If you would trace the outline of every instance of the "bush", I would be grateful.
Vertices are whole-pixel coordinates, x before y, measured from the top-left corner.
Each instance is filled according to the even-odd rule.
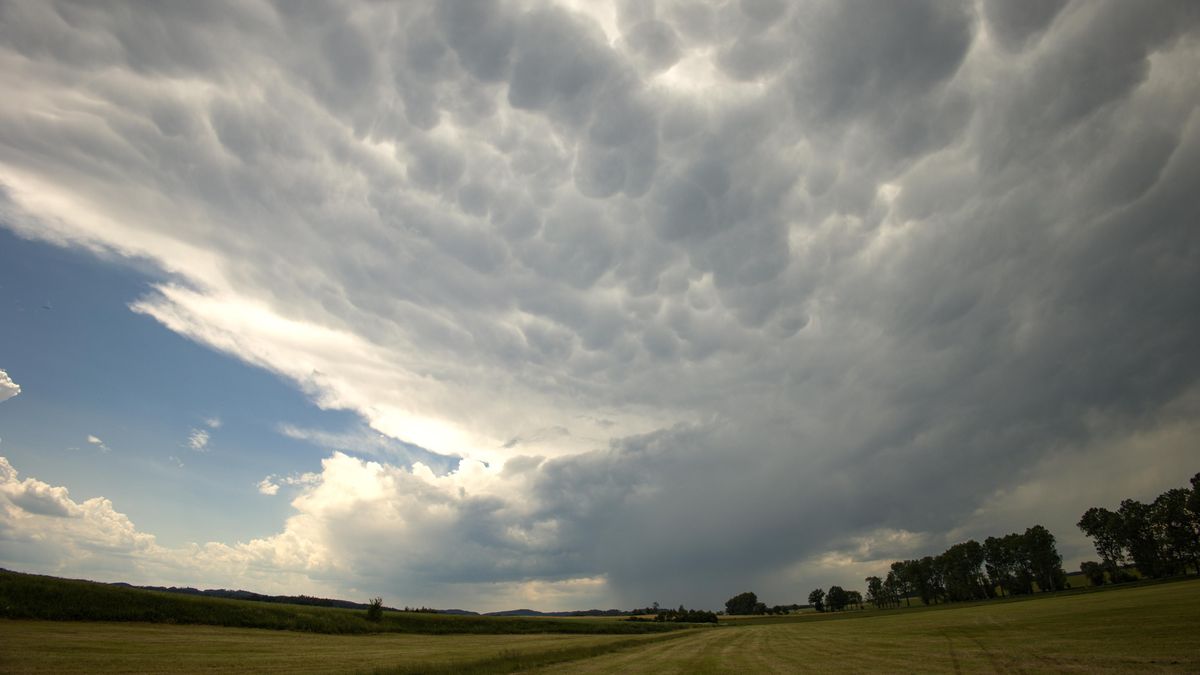
[[[383,614],[382,597],[375,597],[369,601],[367,612],[367,620],[374,622],[381,622]]]

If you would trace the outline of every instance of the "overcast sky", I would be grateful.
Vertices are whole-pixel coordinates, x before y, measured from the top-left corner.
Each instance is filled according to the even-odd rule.
[[[1200,468],[1200,3],[1115,0],[744,2],[115,3],[0,2],[0,479],[0,566],[23,571],[143,583],[242,588],[482,610],[677,605],[713,607],[748,589],[770,604],[801,602],[813,586],[857,586],[896,559],[938,553],[951,543],[1047,525],[1071,569],[1095,554],[1073,525],[1084,509],[1181,486]]]

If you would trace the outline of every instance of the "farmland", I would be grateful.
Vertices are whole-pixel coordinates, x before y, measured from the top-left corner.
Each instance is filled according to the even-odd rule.
[[[308,673],[529,672],[608,673],[640,672],[691,673],[833,671],[1007,672],[1012,671],[1141,672],[1152,671],[1198,672],[1200,661],[1200,579],[973,604],[826,614],[809,613],[734,621],[716,628],[699,628],[656,635],[541,634],[376,634],[338,635],[228,627],[118,622],[0,620],[0,672],[295,672]],[[581,625],[622,624],[618,621],[575,622]]]
[[[691,634],[666,644],[636,648],[556,668],[556,672],[581,673],[659,672],[663,673],[788,672],[815,670],[826,672],[966,672],[1061,671],[1094,672],[1200,671],[1200,579],[1183,582],[1018,600],[907,610],[857,612],[750,620],[733,627]]]

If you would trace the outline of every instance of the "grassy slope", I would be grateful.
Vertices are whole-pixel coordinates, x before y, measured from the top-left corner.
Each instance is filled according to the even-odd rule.
[[[880,672],[1006,672],[1017,671],[1136,672],[1159,671],[1200,672],[1200,579],[1182,582],[1009,602],[1001,602],[934,610],[853,613],[840,620],[781,619],[687,634],[664,645],[646,646],[555,667],[555,673],[707,673],[827,671]]]
[[[401,634],[331,635],[257,629],[136,623],[0,620],[0,673],[144,673],[148,672],[195,673],[334,673],[369,672],[387,664],[389,673],[511,672],[511,664],[539,665],[563,658],[581,658],[642,641],[668,639],[687,632],[643,636],[538,634],[518,635],[431,635]]]
[[[278,629],[337,634],[359,634],[385,632],[440,634],[529,634],[534,633],[623,634],[662,633],[679,627],[671,625],[600,620],[467,616],[394,612],[385,612],[383,622],[368,622],[363,611],[212,598],[141,590],[82,581],[0,571],[0,618],[90,621],[133,621],[159,623],[202,624],[232,627]]]

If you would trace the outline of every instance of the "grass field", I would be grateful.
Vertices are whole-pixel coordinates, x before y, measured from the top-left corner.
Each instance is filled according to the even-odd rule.
[[[763,618],[660,635],[415,635],[407,634],[329,635],[282,631],[160,624],[0,620],[0,672],[41,673],[171,672],[188,673],[244,672],[489,673],[514,672],[622,673],[887,672],[1200,672],[1200,579],[1187,581],[958,606]]]
[[[851,613],[836,621],[811,616],[778,618],[685,635],[666,644],[641,647],[554,667],[556,673],[725,673],[814,671],[829,672],[1200,672],[1200,579],[1181,582],[957,607]]]
[[[338,673],[373,672],[378,669],[418,672],[427,667],[441,667],[449,672],[467,671],[452,664],[469,664],[548,654],[586,654],[591,650],[664,636],[531,634],[527,635],[425,635],[403,634],[332,635],[257,629],[136,623],[0,620],[0,673]]]

